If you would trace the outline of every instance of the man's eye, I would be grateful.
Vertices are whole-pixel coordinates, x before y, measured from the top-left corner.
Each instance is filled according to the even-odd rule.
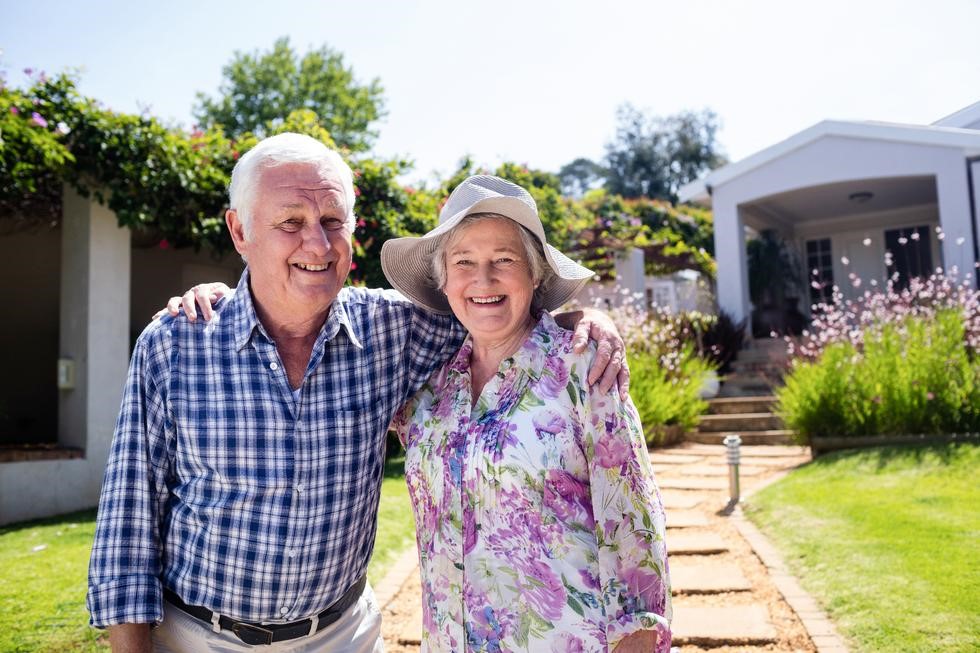
[[[345,227],[345,223],[344,221],[331,218],[323,220],[321,224],[325,230],[330,231],[337,231]]]
[[[279,224],[281,228],[287,231],[295,231],[299,230],[302,226],[302,221],[294,219],[288,219]]]

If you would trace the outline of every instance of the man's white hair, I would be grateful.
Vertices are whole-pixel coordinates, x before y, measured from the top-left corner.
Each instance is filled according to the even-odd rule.
[[[301,134],[288,132],[265,138],[241,157],[234,167],[229,188],[230,208],[236,211],[247,236],[251,236],[251,225],[256,194],[259,184],[259,177],[263,170],[283,164],[300,163],[314,164],[322,174],[333,172],[339,176],[344,191],[346,212],[346,226],[351,233],[355,227],[354,209],[355,198],[352,170],[339,154],[314,138]]]

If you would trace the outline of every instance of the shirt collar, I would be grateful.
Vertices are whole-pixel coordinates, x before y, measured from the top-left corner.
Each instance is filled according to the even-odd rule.
[[[232,322],[233,326],[236,349],[240,351],[248,344],[256,332],[269,342],[274,342],[258,318],[249,286],[250,272],[246,266],[235,290],[234,294],[224,312]],[[317,344],[335,337],[342,326],[351,342],[357,349],[363,349],[363,344],[354,327],[347,309],[347,293],[345,288],[341,291],[332,303],[328,316],[317,339]]]

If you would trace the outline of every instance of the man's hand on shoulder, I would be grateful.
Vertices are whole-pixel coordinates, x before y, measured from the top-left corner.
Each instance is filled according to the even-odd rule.
[[[181,296],[171,297],[166,306],[153,316],[154,320],[166,315],[177,317],[182,307],[189,322],[196,322],[198,315],[196,310],[199,306],[202,319],[209,322],[214,315],[213,304],[222,298],[231,295],[234,291],[222,282],[210,282],[195,285]]]
[[[605,312],[589,308],[580,310],[567,312],[555,315],[556,322],[564,328],[574,330],[573,346],[575,353],[581,353],[585,350],[590,339],[597,343],[597,351],[595,359],[590,369],[587,381],[590,385],[599,381],[599,390],[605,394],[617,385],[621,399],[625,400],[628,395],[630,377],[625,355],[625,344],[614,322]]]

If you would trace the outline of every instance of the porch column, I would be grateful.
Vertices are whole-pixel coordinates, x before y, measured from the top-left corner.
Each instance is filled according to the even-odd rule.
[[[129,357],[130,249],[130,230],[119,227],[115,213],[95,201],[82,197],[66,186],[63,196],[61,305],[60,316],[60,358],[72,360],[74,367],[74,389],[61,390],[59,394],[59,441],[62,445],[82,448],[92,467],[86,481],[85,492],[96,500],[119,408]]]
[[[615,259],[615,266],[617,282],[621,288],[629,291],[631,301],[636,293],[641,294],[640,305],[645,306],[643,295],[645,291],[644,251],[635,247],[630,249]],[[617,300],[617,305],[623,304],[624,297],[620,296]]]
[[[973,218],[971,214],[969,188],[966,166],[962,156],[958,154],[951,157],[935,174],[939,220],[945,235],[942,245],[943,257],[943,267],[948,273],[954,266],[958,267],[960,280],[967,274],[976,275],[977,271],[974,267],[974,231]]]
[[[714,227],[715,254],[717,265],[717,296],[719,307],[730,314],[735,322],[751,317],[748,289],[747,263],[744,222],[734,201],[726,201],[723,193],[719,189],[712,200]]]

